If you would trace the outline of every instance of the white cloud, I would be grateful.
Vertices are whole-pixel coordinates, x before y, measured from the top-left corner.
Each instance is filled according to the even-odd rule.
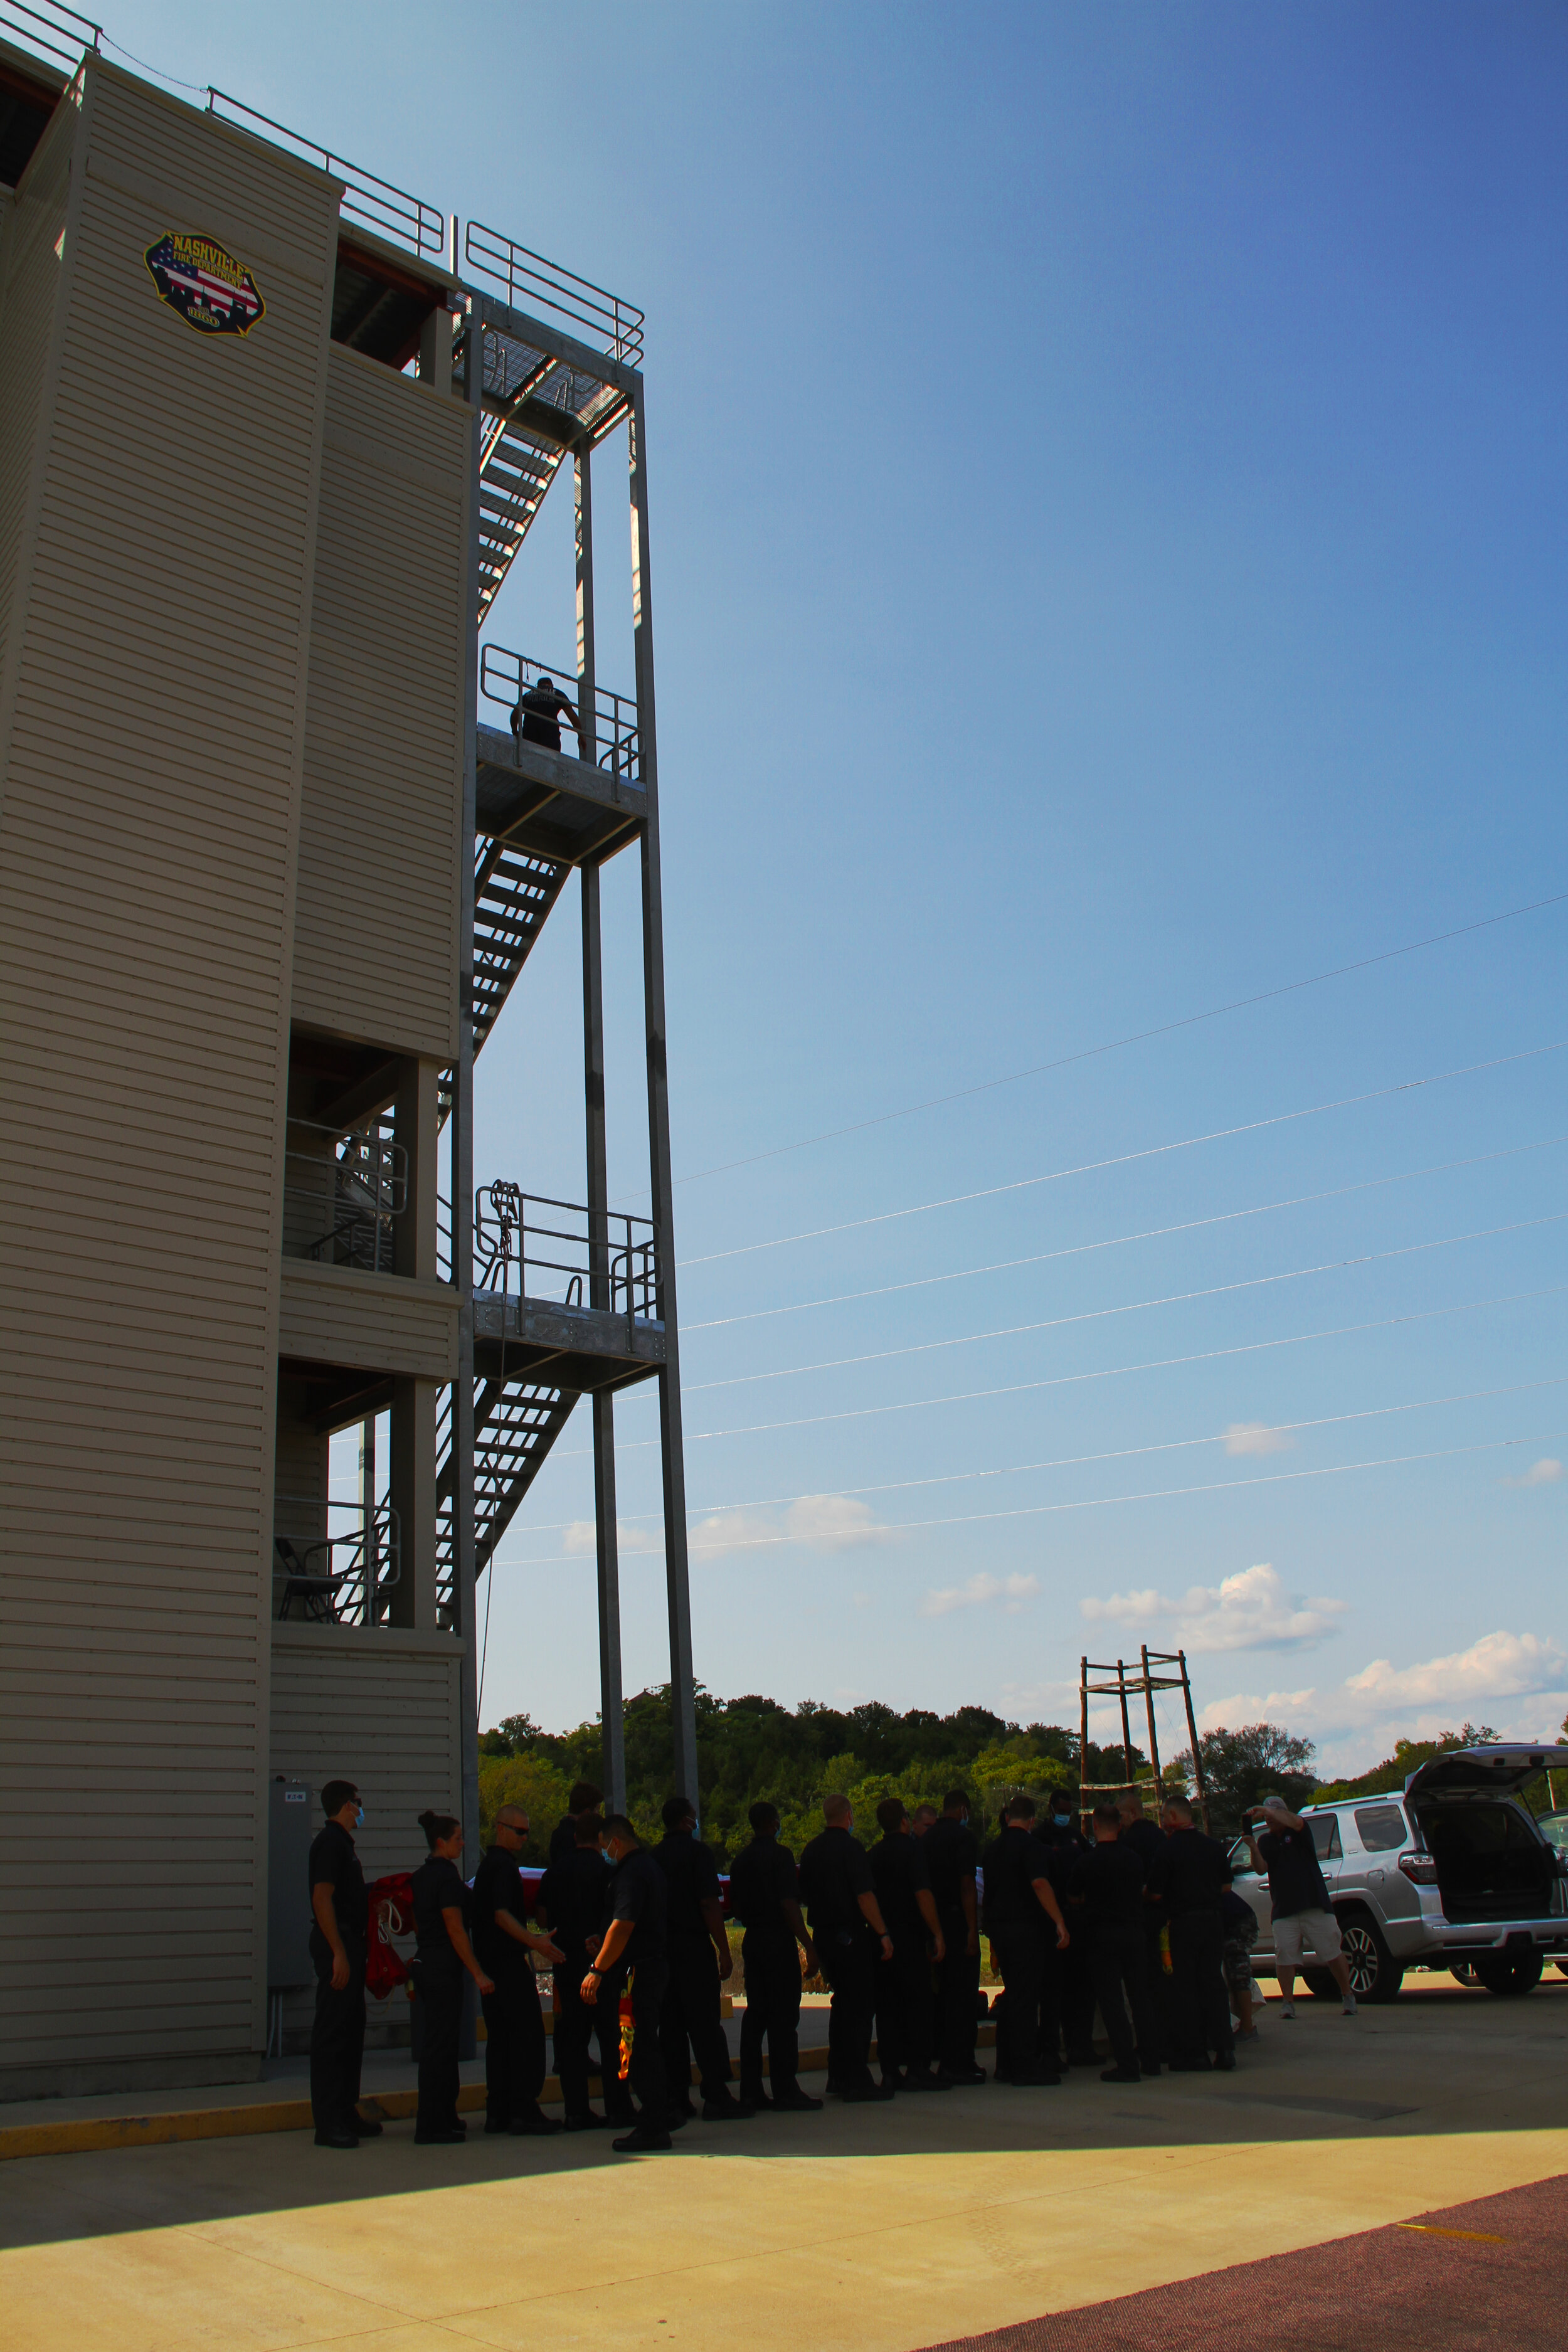
[[[1007,1613],[1016,1613],[1026,1600],[1035,1596],[1039,1589],[1037,1576],[1014,1574],[1002,1578],[981,1572],[971,1578],[964,1586],[928,1591],[918,1603],[921,1615],[936,1618],[960,1609],[999,1602]]]
[[[1081,1613],[1089,1621],[1146,1625],[1152,1620],[1168,1621],[1188,1652],[1202,1654],[1247,1649],[1285,1649],[1303,1647],[1325,1639],[1349,1604],[1329,1597],[1305,1598],[1289,1593],[1274,1567],[1261,1563],[1225,1579],[1216,1588],[1194,1585],[1181,1598],[1167,1598],[1152,1588],[1080,1602]]]
[[[838,1495],[826,1495],[802,1498],[780,1512],[736,1510],[713,1514],[691,1528],[688,1543],[693,1555],[710,1558],[718,1554],[801,1543],[819,1553],[834,1553],[857,1546],[889,1540],[892,1532],[879,1521],[868,1506],[858,1498]]]
[[[663,1531],[657,1526],[636,1526],[617,1520],[617,1548],[623,1553],[663,1553]],[[564,1534],[563,1549],[570,1554],[592,1556],[597,1552],[596,1525],[594,1521],[579,1520],[569,1524]]]
[[[1224,1434],[1226,1454],[1231,1458],[1264,1456],[1292,1449],[1295,1443],[1294,1437],[1287,1432],[1258,1423],[1231,1423]]]
[[[1344,1689],[1380,1709],[1436,1705],[1464,1708],[1477,1701],[1520,1696],[1557,1686],[1568,1673],[1568,1654],[1556,1640],[1499,1631],[1482,1637],[1465,1650],[1398,1670],[1386,1659],[1376,1660],[1347,1680]]]
[[[1568,1704],[1568,1650],[1553,1639],[1499,1631],[1481,1637],[1464,1650],[1399,1668],[1385,1659],[1375,1660],[1335,1687],[1236,1693],[1205,1704],[1197,1712],[1200,1730],[1270,1719],[1318,1741],[1320,1770],[1326,1774],[1360,1771],[1391,1750],[1394,1738],[1427,1739],[1460,1727],[1465,1719],[1489,1721],[1503,1738],[1536,1740],[1552,1737]]]
[[[1519,1477],[1505,1480],[1505,1484],[1526,1488],[1536,1487],[1559,1482],[1563,1477],[1563,1466],[1561,1461],[1551,1458],[1542,1458]]]

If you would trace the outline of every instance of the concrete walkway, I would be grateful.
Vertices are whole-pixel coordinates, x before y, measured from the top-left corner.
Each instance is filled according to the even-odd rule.
[[[866,2352],[906,2352],[1348,2235],[1568,2171],[1568,1982],[1556,1979],[1511,2003],[1417,1979],[1399,2004],[1351,2020],[1306,2000],[1292,2028],[1269,2011],[1237,2074],[1110,2087],[1082,2073],[1057,2092],[984,2087],[931,2099],[685,2130],[672,2157],[618,2160],[597,2134],[541,2143],[473,2137],[464,2148],[416,2149],[406,2123],[352,2154],[316,2150],[304,2132],[16,2161],[0,2169],[0,2289],[13,2352],[184,2352],[184,2347],[302,2347],[349,2342],[367,2352],[418,2352],[475,2344],[536,2352],[542,2343],[731,2347],[737,2336]]]

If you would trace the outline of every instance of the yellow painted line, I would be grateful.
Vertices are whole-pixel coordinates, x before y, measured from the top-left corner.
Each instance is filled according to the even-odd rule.
[[[1400,2221],[1394,2224],[1397,2228],[1424,2234],[1432,2234],[1446,2238],[1493,2243],[1517,2242],[1515,2239],[1509,2236],[1405,2221]]]
[[[133,2114],[0,2126],[0,2161],[30,2157],[139,2148],[229,2137],[244,2137],[311,2128],[312,2119],[309,2098],[271,2100],[156,2114]],[[417,2108],[417,2088],[365,2095],[359,2103],[367,2114],[386,2121],[412,2118]],[[469,2113],[484,2109],[486,2095],[483,2084],[472,2084],[459,2090],[458,2110]],[[825,2071],[829,2056],[825,2046],[799,2053],[800,2071]],[[542,2088],[541,2100],[546,2104],[560,2102],[559,2078],[550,2075]],[[982,2024],[977,2037],[980,2047],[994,2042],[994,2027]],[[598,2076],[591,2076],[590,2094],[602,2088]]]

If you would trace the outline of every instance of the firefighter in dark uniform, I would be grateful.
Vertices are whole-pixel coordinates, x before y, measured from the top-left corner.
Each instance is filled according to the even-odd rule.
[[[1138,2052],[1152,2041],[1153,2028],[1149,1985],[1144,1872],[1135,1846],[1127,1840],[1116,1804],[1101,1799],[1093,1811],[1094,1847],[1074,1863],[1071,1884],[1075,1925],[1088,1941],[1095,1992],[1111,2046],[1114,2063],[1100,2074],[1103,2081],[1121,2083],[1141,2080]]]
[[[511,717],[512,732],[522,740],[560,752],[563,748],[559,717],[565,716],[578,734],[580,750],[582,730],[578,711],[547,673],[541,673],[533,685],[522,693]]]
[[[659,2044],[659,2025],[668,1974],[666,1879],[624,1815],[610,1814],[602,1823],[601,1842],[613,1865],[607,1894],[608,1918],[600,1948],[581,1986],[581,1999],[592,2010],[604,2001],[613,2016],[626,1985],[631,2006],[630,2086],[638,2105],[633,2129],[610,2143],[618,2153],[668,2151],[673,2145],[667,2126],[668,2096]]]
[[[1167,1864],[1167,1842],[1158,1826],[1143,1815],[1142,1795],[1136,1788],[1127,1788],[1116,1799],[1121,1841],[1137,1854],[1144,1873],[1144,1920],[1148,2032],[1151,2037],[1146,2049],[1141,2040],[1137,2062],[1142,2075],[1158,2074],[1173,2039],[1172,1979],[1164,1969],[1161,1947],[1163,1927],[1166,1925],[1165,1877]]]
[[[970,1827],[970,1804],[965,1791],[956,1789],[945,1798],[942,1816],[930,1826],[921,1842],[944,1945],[943,1956],[937,1965],[936,2029],[938,2066],[943,2078],[956,2084],[971,2084],[986,2079],[975,2058],[980,1961],[976,1876],[980,1846]]]
[[[952,2086],[932,2070],[931,1959],[941,1960],[946,1948],[921,1841],[912,1836],[910,1817],[900,1799],[888,1797],[877,1805],[877,1822],[884,1835],[868,1855],[873,1885],[892,1946],[890,1957],[878,1959],[875,1975],[879,2056],[882,2083],[909,2093],[944,2091]]]
[[[1005,1805],[999,1834],[985,1849],[983,1864],[984,1880],[984,1927],[1005,1986],[997,2035],[995,2080],[1016,2085],[1054,2085],[1060,2081],[1055,2056],[1057,2031],[1054,2011],[1047,2019],[1042,2055],[1041,2011],[1047,1997],[1046,1966],[1048,1937],[1058,1951],[1068,1948],[1069,1938],[1050,1876],[1047,1854],[1033,1834],[1035,1806],[1028,1798],[1016,1798]]]
[[[629,2126],[635,2119],[630,2096],[619,2079],[619,2019],[605,2004],[585,2007],[581,1991],[584,1966],[599,1949],[607,1920],[611,1867],[600,1850],[601,1822],[595,1812],[583,1811],[568,1822],[574,1839],[560,1858],[552,1859],[541,1882],[534,1914],[564,1954],[552,1979],[554,2056],[569,2132],[614,2123]],[[589,2046],[596,2034],[605,2113],[593,2110],[589,2098]]]
[[[415,2144],[456,2144],[466,2138],[466,2127],[458,2115],[464,1971],[473,1976],[481,1996],[491,1994],[495,1986],[474,1955],[468,1933],[468,1895],[457,1865],[465,1843],[461,1824],[454,1815],[431,1808],[417,1816],[427,1844],[426,1859],[412,1876],[416,1946],[413,1972],[421,2009],[422,2045],[419,2059]]]
[[[696,1812],[689,1801],[679,1797],[667,1801],[661,1811],[666,1833],[652,1857],[666,1877],[668,1895],[668,1979],[664,1999],[661,2053],[670,2098],[672,2128],[689,2116],[690,2050],[694,2050],[701,2078],[703,2121],[726,2121],[752,2117],[756,2110],[731,2095],[731,2057],[721,2021],[720,1982],[731,1975],[733,1966],[723,1920],[719,1875],[710,1850],[696,1837]]]
[[[1186,1800],[1172,1795],[1161,1810],[1165,1836],[1164,1890],[1172,1959],[1170,2063],[1172,2071],[1206,2071],[1212,2051],[1216,2070],[1234,2071],[1236,2063],[1229,2004],[1224,1975],[1222,1895],[1233,1879],[1226,1847],[1196,1828]]]
[[[800,1898],[806,1910],[822,1971],[832,1990],[827,2088],[853,2104],[894,2097],[891,2086],[873,2082],[868,2060],[875,2003],[875,1961],[891,1958],[892,1947],[873,1886],[868,1855],[852,1833],[853,1811],[847,1797],[837,1792],[822,1800],[826,1829],[804,1849],[800,1864]]]
[[[730,1865],[730,1907],[745,1927],[742,1951],[746,2001],[740,2039],[740,2095],[742,2102],[761,2110],[816,2111],[824,2103],[800,2089],[797,2077],[803,1958],[805,1974],[815,1974],[819,1964],[797,1900],[795,1866],[792,1853],[778,1842],[779,1814],[772,1804],[762,1801],[751,1806],[748,1817],[754,1837]],[[767,2043],[770,2091],[763,2091],[763,2041]]]
[[[368,1939],[368,1906],[365,1882],[352,1832],[364,1819],[357,1790],[351,1781],[332,1779],[322,1786],[321,1801],[328,1819],[310,1846],[308,1885],[313,1919],[309,1943],[318,1981],[310,2050],[311,2103],[316,2145],[338,2148],[356,2147],[361,2138],[381,2135],[383,2125],[357,2115],[365,2023],[364,1982]]]
[[[526,1931],[529,1900],[517,1860],[530,1835],[530,1819],[521,1808],[504,1805],[496,1815],[493,1842],[486,1852],[473,1883],[470,1901],[474,1949],[495,1989],[482,1999],[486,2027],[487,2134],[545,2135],[562,2127],[544,2116],[538,2103],[545,2074],[545,2035],[531,1958],[534,1951],[555,1962],[565,1957],[548,1937]]]
[[[552,1865],[564,1860],[574,1853],[577,1822],[589,1818],[596,1822],[604,1794],[592,1783],[581,1780],[573,1786],[569,1793],[567,1812],[552,1832],[548,1845],[548,1860]],[[596,1850],[597,1829],[595,1825],[595,1838]]]
[[[1068,1948],[1056,1957],[1056,1994],[1066,2063],[1070,2066],[1098,2066],[1100,2063],[1093,2046],[1093,2021],[1096,2004],[1088,1946],[1083,1936],[1074,1934]],[[1065,1916],[1068,1910],[1072,1869],[1078,1858],[1092,1851],[1090,1843],[1080,1831],[1082,1800],[1067,1788],[1052,1790],[1049,1813],[1043,1822],[1037,1818],[1037,1837],[1047,1847],[1051,1882]]]

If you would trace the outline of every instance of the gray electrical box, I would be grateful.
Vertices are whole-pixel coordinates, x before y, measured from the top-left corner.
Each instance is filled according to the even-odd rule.
[[[315,1972],[308,1944],[312,1919],[308,1880],[310,1850],[317,1825],[313,1817],[313,1791],[307,1784],[279,1776],[269,1782],[268,1846],[268,1980],[269,1990],[293,1989],[312,1983]]]

